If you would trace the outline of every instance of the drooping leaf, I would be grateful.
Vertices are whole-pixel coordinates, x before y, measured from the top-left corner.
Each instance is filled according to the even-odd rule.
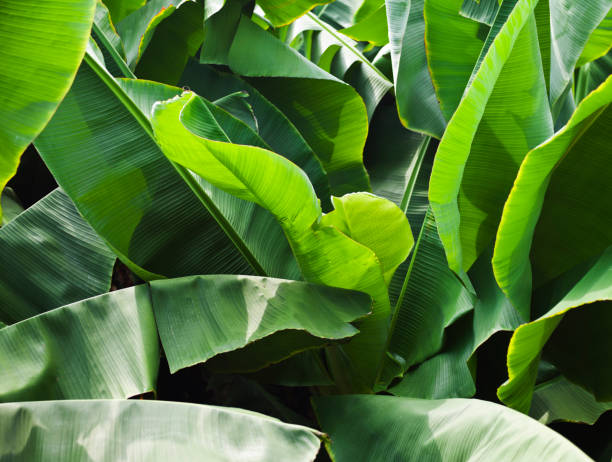
[[[117,32],[108,10],[100,0],[97,1],[94,22],[92,26],[92,37],[100,49],[103,55],[106,66],[110,73],[116,76],[130,76],[131,71],[127,65],[125,52],[122,41]]]
[[[217,272],[250,274],[256,273],[282,277],[298,277],[297,268],[279,226],[266,212],[201,183],[189,173],[169,163],[156,142],[146,116],[112,78],[96,63],[87,58],[70,93],[43,134],[37,140],[37,146],[43,159],[58,181],[75,202],[83,216],[124,262],[143,279]],[[145,92],[167,87],[150,83],[142,85]],[[274,244],[262,244],[261,235],[276,236]],[[77,126],[82,132],[77,144],[73,136]],[[260,224],[251,229],[247,215]],[[279,261],[275,259],[279,252],[284,255]]]
[[[362,153],[367,133],[367,117],[365,105],[354,89],[325,72],[291,48],[243,16],[229,53],[229,66],[235,73],[248,77],[254,77],[248,81],[288,117],[309,144],[321,162],[328,175],[332,193],[339,196],[349,192],[370,190],[369,182],[362,161]],[[269,59],[269,55],[275,55],[274,61]]]
[[[610,282],[612,275],[612,248],[610,246],[584,275],[555,306],[537,320],[522,325],[515,331],[510,343],[507,360],[509,380],[498,389],[499,399],[509,406],[525,413],[529,412],[540,356],[545,345],[550,348],[548,360],[558,367],[568,379],[585,387],[600,401],[612,400],[612,393],[610,371],[606,366],[599,367],[599,361],[606,365],[610,360],[609,331],[612,321],[609,300],[612,300],[612,286]],[[568,330],[574,341],[567,343]],[[558,335],[555,329],[560,329]],[[593,363],[597,364],[593,370]]]
[[[144,285],[102,295],[49,311],[4,328],[0,330],[0,363],[3,373],[0,377],[0,401],[17,401],[62,399],[124,398],[154,390],[159,363],[158,339],[148,290]],[[6,448],[6,442],[0,446]]]
[[[16,457],[22,460],[38,461],[47,460],[78,461],[95,459],[102,462],[112,462],[126,458],[130,460],[166,461],[171,459],[197,461],[222,461],[239,460],[247,462],[261,462],[273,460],[288,460],[306,462],[313,460],[319,449],[319,433],[306,427],[286,424],[276,419],[252,412],[231,408],[158,401],[80,400],[0,404],[0,457]],[[28,438],[33,434],[37,435],[35,440]]]
[[[322,428],[331,438],[328,450],[338,462],[355,460],[368,461],[395,460],[411,460],[445,462],[460,460],[480,460],[484,458],[501,462],[548,460],[574,462],[591,460],[584,453],[560,435],[532,419],[499,405],[484,401],[460,399],[434,400],[424,400],[384,396],[352,396],[317,397],[313,400],[316,413]]]
[[[609,180],[609,158],[608,127],[612,118],[612,78],[608,78],[599,88],[583,100],[566,126],[547,141],[527,154],[505,206],[497,235],[493,264],[497,281],[514,305],[522,309],[528,309],[532,282],[532,264],[529,257],[532,251],[533,271],[537,284],[547,281],[603,251],[611,243],[610,201],[606,199],[612,192]],[[562,229],[557,226],[561,222],[565,223]]]
[[[365,102],[369,117],[373,115],[374,110],[382,98],[391,88],[392,84],[381,71],[376,68],[362,53],[355,42],[341,33],[312,13],[308,13],[293,23],[287,38],[290,43],[297,35],[311,32],[309,46],[311,50],[309,58],[325,71],[345,80],[353,86]]]
[[[66,194],[60,190],[55,190],[0,229],[0,275],[0,319],[8,325],[57,307],[109,291],[115,256],[82,218]]]
[[[561,375],[536,386],[534,390],[531,408],[528,415],[544,424],[560,421],[581,422],[593,425],[603,413],[612,409],[612,401],[606,402],[599,402],[595,400],[594,396],[580,386],[574,384]]]
[[[212,101],[234,92],[245,92],[248,96],[246,100],[253,110],[255,118],[258,122],[258,134],[273,151],[284,156],[305,171],[316,192],[322,203],[322,207],[326,210],[331,209],[329,185],[328,179],[317,156],[291,121],[256,89],[246,81],[228,73],[222,73],[208,66],[191,61],[188,65],[182,77],[181,85],[189,87],[198,94]]]
[[[171,372],[208,360],[214,356],[246,346],[280,331],[302,331],[321,339],[339,339],[351,337],[359,331],[348,323],[364,316],[370,312],[371,300],[365,294],[295,281],[227,275],[199,276],[151,282],[151,293],[155,315],[161,339]],[[257,362],[270,361],[268,357],[258,357]],[[278,341],[277,350],[287,347]],[[287,356],[294,352],[289,350],[283,353]],[[255,363],[249,365],[256,368]]]
[[[503,3],[498,17],[509,13],[508,19],[492,41],[443,136],[433,165],[429,197],[449,265],[461,277],[493,239],[501,216],[503,205],[510,191],[520,163],[528,151],[550,136],[553,130],[540,57],[536,27],[533,11],[537,2],[532,0],[518,0],[515,5]],[[487,172],[485,180],[482,175],[483,170]]]
[[[391,0],[386,3],[387,19],[389,26],[389,36],[391,48],[391,58],[397,103],[398,114],[405,127],[439,138],[441,137],[446,125],[446,121],[440,107],[432,81],[427,61],[425,45],[425,20],[423,14],[424,0],[409,1],[405,0]]]
[[[382,348],[386,338],[387,322],[390,310],[383,269],[373,249],[352,239],[334,226],[321,221],[321,210],[311,185],[303,171],[279,155],[256,146],[232,145],[224,141],[216,119],[200,98],[186,91],[181,97],[155,106],[153,120],[155,133],[166,155],[172,160],[194,171],[218,187],[236,196],[259,204],[271,212],[283,227],[305,279],[312,282],[362,291],[371,295],[374,301],[373,314],[358,325],[361,332],[346,348],[350,348],[353,361],[359,363],[358,373],[366,383],[372,382],[382,355]],[[377,211],[376,198],[372,196],[372,213],[378,213],[381,223],[394,223],[397,219],[406,220],[402,215],[398,216],[392,209]],[[409,251],[400,245],[395,250],[400,253]],[[397,236],[398,242],[407,242],[403,236]]]
[[[55,0],[45,2],[44,7],[34,0],[4,0],[0,6],[0,38],[3,50],[0,72],[0,191],[4,190],[8,181],[16,172],[21,154],[46,125],[70,87],[85,50],[94,14],[95,0],[79,0],[75,1]]]

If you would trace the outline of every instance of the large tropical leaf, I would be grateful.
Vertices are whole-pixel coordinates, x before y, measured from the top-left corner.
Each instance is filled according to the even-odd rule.
[[[261,7],[266,14],[266,18],[270,20],[275,27],[286,25],[292,22],[309,11],[317,5],[331,3],[332,0],[257,0],[258,5]]]
[[[229,64],[234,72],[249,77],[259,77],[250,81],[295,124],[320,160],[328,176],[333,194],[338,195],[356,191],[366,191],[371,188],[362,161],[362,152],[367,132],[367,117],[365,105],[354,89],[325,72],[274,37],[243,17],[229,53]],[[275,60],[266,59],[269,53],[274,54]],[[284,78],[279,83],[279,76]]]
[[[552,124],[541,63],[535,19],[533,11],[537,2],[532,0],[521,0],[502,4],[498,20],[508,14],[508,18],[483,54],[480,65],[464,95],[443,136],[434,163],[431,179],[429,197],[450,267],[462,277],[494,237],[501,215],[502,208],[511,187],[520,163],[528,151],[552,134]],[[485,180],[482,175],[483,170],[487,172]]]
[[[0,321],[11,324],[57,307],[109,291],[115,256],[82,218],[66,194],[60,190],[55,190],[0,229],[0,253],[2,257],[0,264]]]
[[[359,290],[368,293],[374,300],[373,314],[358,326],[362,332],[350,344],[352,359],[360,364],[360,372],[371,382],[382,357],[382,348],[386,338],[387,322],[390,311],[387,288],[383,274],[396,263],[383,266],[381,258],[395,263],[406,257],[411,247],[411,233],[405,217],[397,207],[390,207],[381,199],[368,194],[356,194],[354,200],[344,202],[353,210],[343,210],[343,216],[349,216],[359,210],[368,212],[373,222],[383,223],[397,231],[390,254],[388,247],[383,241],[387,235],[384,228],[377,227],[368,235],[361,235],[361,229],[351,227],[337,211],[323,217],[311,184],[304,172],[284,158],[270,151],[254,146],[230,145],[212,113],[194,93],[186,92],[179,98],[155,106],[153,117],[155,133],[166,155],[172,160],[196,172],[218,187],[241,198],[258,203],[272,213],[284,229],[305,279],[309,281],[344,288]],[[377,257],[378,242],[383,242],[385,256]]]
[[[55,309],[4,328],[0,329],[0,363],[3,373],[0,377],[0,401],[12,401],[91,398],[124,398],[154,390],[159,363],[158,339],[148,291],[145,285],[109,293]]]
[[[47,123],[70,87],[85,50],[95,8],[95,0],[50,0],[43,5],[31,0],[5,0],[0,5],[0,40],[2,44],[2,63],[0,73],[0,192],[4,188],[9,179],[15,174],[21,154]]]
[[[437,98],[429,71],[425,50],[425,20],[423,14],[424,0],[407,1],[403,0],[391,0],[386,3],[391,49],[391,57],[398,111],[402,123],[408,128],[440,138],[446,126],[446,121]]]
[[[364,316],[370,312],[371,301],[365,294],[310,284],[303,282],[241,276],[216,275],[212,276],[199,276],[151,282],[151,293],[158,329],[171,372],[209,359],[219,354],[245,347],[276,332],[292,330],[288,335],[304,332],[309,335],[294,335],[304,342],[304,348],[323,343],[312,338],[327,339],[339,339],[351,337],[359,331],[348,323]],[[264,356],[252,358],[248,368],[255,369],[295,352],[295,342],[285,344],[278,342],[275,353],[278,357]]]
[[[603,83],[612,73],[612,52],[609,53],[595,61],[586,64],[578,70],[578,77],[576,82],[575,97],[577,103],[581,101],[590,93]]]
[[[529,306],[532,280],[531,251],[534,275],[538,284],[551,279],[602,252],[612,241],[611,205],[609,199],[612,193],[609,177],[609,152],[608,127],[612,120],[612,78],[608,78],[599,88],[584,99],[566,126],[547,141],[527,154],[504,209],[497,237],[493,262],[496,279],[516,307],[526,310]],[[561,230],[557,227],[562,220],[565,224]]]
[[[612,247],[609,247],[556,305],[545,314],[533,322],[521,325],[514,333],[509,346],[507,363],[509,380],[498,389],[498,396],[507,405],[523,412],[529,412],[540,356],[545,345],[547,349],[547,359],[556,366],[570,380],[585,387],[600,401],[612,401],[612,379],[609,368],[601,365],[610,363],[610,337],[607,333],[612,325],[611,311],[612,289],[610,282],[612,275]],[[568,335],[573,339],[572,343],[567,343]]]
[[[460,101],[469,80],[482,47],[484,38],[481,32],[481,27],[478,23],[460,15],[460,11],[463,0],[425,0],[424,6],[425,26],[425,47],[427,51],[427,61],[438,100],[445,120],[450,120]]]
[[[393,85],[380,70],[375,67],[361,52],[354,41],[345,36],[314,14],[308,13],[293,23],[286,38],[289,42],[301,35],[307,43],[309,54],[306,56],[324,70],[331,73],[337,77],[345,80],[355,88],[364,101],[370,118],[383,96],[390,90]]]
[[[383,396],[352,395],[314,398],[314,407],[322,428],[332,438],[327,450],[339,462],[355,460],[368,461],[395,460],[412,460],[441,462],[463,460],[493,460],[504,462],[543,460],[575,462],[592,460],[558,434],[532,419],[499,405],[484,401],[460,399],[434,400],[423,400]]]
[[[201,96],[213,101],[235,92],[246,92],[244,100],[251,108],[257,124],[257,133],[272,151],[282,155],[304,170],[313,186],[317,195],[321,199],[323,210],[331,209],[329,182],[320,162],[316,155],[300,133],[290,120],[255,88],[245,80],[231,74],[218,71],[207,65],[199,64],[192,60],[187,66],[181,80],[181,86],[186,86]]]
[[[0,456],[32,461],[57,460],[69,462],[92,460],[111,462],[124,459],[131,460],[166,461],[171,459],[197,461],[230,461],[261,462],[275,460],[312,461],[320,448],[319,433],[306,427],[291,425],[263,415],[238,409],[193,404],[151,401],[78,400],[45,402],[11,403],[0,405]]]
[[[576,67],[578,67],[602,57],[608,53],[612,47],[612,5],[610,5],[610,9],[605,17],[591,35],[581,54]]]
[[[2,191],[0,198],[2,211],[3,211],[0,226],[3,226],[7,224],[19,215],[23,210],[22,206],[14,191],[11,188],[7,187]]]
[[[550,0],[551,65],[550,76],[550,99],[552,106],[561,98],[571,80],[575,68],[593,32],[606,16],[612,7],[612,0],[595,0],[587,3],[576,0]],[[586,53],[592,53],[588,49]]]
[[[168,162],[154,138],[146,116],[110,75],[88,56],[71,91],[51,123],[37,141],[37,146],[45,162],[59,182],[75,202],[83,216],[124,262],[145,279],[216,272],[268,274],[274,276],[295,277],[299,274],[280,228],[266,212],[204,184],[183,169]],[[175,90],[158,84],[131,85],[146,95],[139,99],[152,101]],[[262,243],[261,236],[276,236],[274,243]],[[79,126],[83,134],[75,143],[74,128]],[[246,216],[250,216],[259,225],[252,228]]]

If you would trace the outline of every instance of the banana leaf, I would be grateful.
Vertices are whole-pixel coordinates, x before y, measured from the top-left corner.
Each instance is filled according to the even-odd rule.
[[[46,164],[88,222],[122,260],[143,279],[212,273],[267,274],[273,276],[300,277],[280,228],[266,212],[200,183],[191,174],[167,161],[154,137],[148,119],[111,76],[92,59],[88,57],[82,66],[74,86],[47,129],[37,140],[36,144]],[[143,92],[155,92],[164,87],[151,82],[144,85]],[[276,237],[274,248],[262,241],[261,236]],[[74,128],[79,126],[83,134],[75,144]],[[240,229],[235,229],[229,213],[239,219]],[[260,225],[251,228],[247,215]],[[261,258],[272,264],[269,268]]]
[[[608,53],[612,47],[612,5],[610,5],[610,9],[607,14],[590,36],[588,41],[584,48],[576,66],[580,67],[586,64],[602,57]]]
[[[446,126],[446,121],[437,98],[427,61],[425,39],[424,0],[409,1],[405,0],[391,0],[386,3],[393,74],[398,113],[403,125],[408,128],[440,139]]]
[[[341,214],[323,216],[312,186],[304,172],[281,156],[257,147],[228,144],[214,116],[198,96],[186,91],[181,97],[155,106],[152,120],[156,135],[168,157],[201,175],[213,184],[238,197],[260,204],[274,215],[285,231],[305,279],[312,282],[361,291],[370,294],[374,301],[373,314],[358,325],[361,332],[346,348],[351,348],[350,356],[357,363],[366,383],[371,382],[382,356],[390,310],[387,288],[383,274],[408,255],[412,240],[408,223],[401,211],[391,203],[366,193],[353,194],[339,199],[345,209]],[[383,227],[378,226],[369,234],[364,232],[368,227],[366,223],[358,222],[356,228],[346,222],[346,217],[367,209],[373,223],[383,223],[397,231],[392,243],[383,243],[387,235]]]
[[[266,18],[276,27],[287,25],[308,12],[317,5],[321,5],[330,3],[334,0],[257,0],[257,4],[262,8],[266,15]]]
[[[22,212],[23,212],[23,208],[18,198],[14,192],[10,187],[5,187],[1,194],[0,198],[1,204],[1,208],[3,212],[1,221],[0,226],[4,226],[14,219]]]
[[[464,280],[465,272],[489,245],[495,235],[504,203],[510,191],[520,163],[527,152],[552,134],[553,126],[547,98],[533,11],[537,2],[530,0],[520,0],[514,5],[503,3],[498,18],[510,14],[490,44],[442,139],[435,159],[430,182],[429,197],[449,265]],[[485,180],[482,176],[483,171],[488,172]]]
[[[280,331],[297,338],[296,334],[307,331],[308,337],[298,339],[306,342],[304,346],[309,348],[315,337],[322,339],[339,339],[348,338],[359,332],[348,323],[364,316],[370,312],[371,301],[365,294],[310,284],[304,282],[242,276],[217,275],[213,276],[199,276],[151,282],[151,294],[155,315],[163,347],[172,373],[178,370],[207,360],[219,354],[254,345],[260,340]],[[290,340],[284,343],[276,336],[274,354],[286,357],[298,351],[300,347]],[[252,369],[260,368],[275,359],[268,355],[251,355],[248,366]],[[316,341],[313,345],[321,345],[322,341]]]
[[[36,203],[0,229],[0,252],[2,256],[0,263],[0,320],[7,324],[15,323],[51,309],[109,291],[115,256],[79,214],[66,194],[58,189]]]
[[[600,87],[583,100],[566,126],[547,141],[528,153],[519,171],[518,177],[505,205],[496,240],[493,265],[497,281],[514,305],[521,310],[528,310],[533,276],[536,287],[600,253],[612,242],[609,198],[612,191],[608,180],[609,160],[608,128],[612,115],[612,78],[608,78]],[[567,224],[561,229],[557,228],[560,219]]]
[[[21,154],[45,126],[68,91],[84,54],[94,14],[95,0],[78,0],[68,3],[64,0],[50,0],[42,6],[35,0],[4,0],[0,6],[0,39],[3,49],[2,65],[0,71],[0,166],[0,191],[4,190],[8,181],[16,172]]]
[[[572,286],[562,299],[546,313],[536,320],[520,326],[514,333],[509,346],[507,362],[509,380],[498,389],[498,398],[507,405],[524,413],[529,412],[542,348],[546,347],[547,360],[557,367],[569,380],[582,386],[594,394],[598,401],[612,401],[612,379],[609,368],[599,366],[610,362],[609,330],[612,322],[610,307],[612,296],[612,288],[610,282],[612,275],[612,246],[603,253],[576,284]],[[572,338],[573,342],[567,342],[567,338]]]
[[[163,462],[171,459],[197,461],[230,461],[261,462],[273,460],[312,461],[318,452],[321,434],[306,427],[286,424],[274,418],[239,409],[191,404],[155,401],[74,400],[68,401],[9,403],[0,405],[0,456],[32,461],[53,460],[77,462],[95,459],[102,462],[114,462],[118,460],[142,460]]]
[[[414,460],[443,462],[461,460],[493,460],[504,462],[543,460],[575,462],[591,460],[583,452],[557,433],[532,419],[497,404],[484,401],[460,399],[434,400],[424,400],[384,396],[351,395],[313,398],[314,408],[322,428],[330,437],[332,443],[326,443],[327,450],[337,462],[350,461]]]
[[[154,390],[159,364],[158,339],[148,289],[143,285],[109,293],[58,308],[9,326],[0,330],[0,363],[3,373],[0,377],[0,402],[13,401],[94,398],[125,398]]]

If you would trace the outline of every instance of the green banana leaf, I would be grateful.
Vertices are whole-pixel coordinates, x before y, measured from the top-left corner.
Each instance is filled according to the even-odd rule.
[[[550,136],[554,130],[546,93],[535,21],[533,11],[537,2],[533,0],[518,0],[514,6],[504,3],[501,7],[499,16],[509,15],[487,50],[443,136],[435,159],[430,182],[429,198],[450,268],[465,280],[465,272],[488,246],[495,235],[504,203],[510,191],[520,163],[528,151]],[[483,171],[487,171],[486,180],[482,176]]]
[[[560,100],[571,80],[574,70],[578,63],[592,33],[604,19],[612,7],[610,0],[594,0],[587,3],[577,0],[550,0],[551,65],[550,84],[550,99],[552,107]],[[585,53],[592,53],[587,49]]]
[[[472,330],[473,316],[467,314],[444,331],[444,346],[440,351],[417,366],[405,372],[400,381],[387,390],[395,396],[414,398],[427,399],[466,398],[473,397],[476,391],[474,378],[468,362],[473,353],[474,347],[474,336]]]
[[[283,26],[288,24],[307,13],[316,6],[330,3],[334,0],[257,0],[257,4],[262,8],[266,15],[266,18],[276,27]]]
[[[96,7],[95,15],[91,35],[103,54],[105,64],[110,73],[115,76],[130,76],[132,73],[126,63],[126,56],[122,41],[118,34],[112,21],[108,10],[102,2],[98,0]]]
[[[444,251],[438,237],[435,221],[430,210],[426,216],[419,236],[416,243],[410,264],[404,278],[404,283],[393,314],[387,346],[388,354],[393,361],[388,359],[382,381],[388,383],[392,377],[405,372],[412,366],[421,362],[439,351],[443,343],[444,329],[461,316],[472,309],[474,304],[474,296],[467,290],[446,265]]]
[[[595,61],[586,64],[578,70],[578,77],[576,82],[575,97],[576,103],[580,102],[607,79],[609,75],[612,75],[612,52],[609,53]]]
[[[507,362],[509,380],[498,389],[498,398],[507,405],[524,413],[529,412],[536,378],[539,359],[546,344],[547,351],[547,359],[561,371],[569,380],[582,386],[594,394],[598,401],[612,401],[611,377],[609,368],[600,366],[610,362],[609,330],[611,324],[609,300],[612,300],[612,288],[610,282],[612,275],[612,247],[609,247],[560,301],[545,314],[536,320],[520,326],[514,333],[509,346]],[[567,338],[572,338],[573,342],[567,342]]]
[[[461,460],[493,460],[501,462],[510,462],[542,460],[575,462],[592,460],[574,445],[552,430],[530,418],[499,405],[484,401],[460,399],[434,400],[424,400],[384,396],[351,395],[313,398],[314,408],[322,428],[330,437],[332,443],[326,443],[327,450],[337,462],[356,460],[364,461],[407,460],[446,462]]]
[[[460,10],[461,15],[487,25],[492,26],[495,21],[495,18],[498,12],[501,0],[464,0]]]
[[[191,0],[152,0],[119,22],[115,21],[116,25],[116,29],[120,37],[126,53],[127,62],[133,71],[150,42],[157,27],[160,23],[174,13],[181,4]]]
[[[261,462],[275,460],[288,460],[306,462],[314,460],[320,445],[320,433],[306,427],[287,424],[270,417],[240,409],[171,402],[152,401],[77,400],[65,401],[10,403],[0,405],[0,457],[31,461],[54,460],[70,462],[85,462],[93,459],[103,462],[114,462],[118,460],[142,460],[163,462],[171,459],[197,461],[230,461]]]
[[[245,99],[252,109],[257,122],[258,134],[271,150],[282,155],[304,170],[313,186],[317,195],[320,199],[324,210],[331,209],[329,182],[320,162],[316,155],[292,122],[275,106],[250,84],[244,80],[231,74],[218,71],[207,65],[199,64],[192,60],[187,66],[183,74],[180,85],[191,89],[198,94],[211,101],[217,100],[230,93],[239,92],[244,92],[248,95]]]
[[[424,0],[391,0],[386,3],[393,74],[398,113],[403,125],[410,129],[424,133],[437,138],[441,137],[446,126],[446,120],[441,110],[432,81],[426,55],[425,38]]]
[[[367,239],[354,229],[341,225],[347,233],[357,232],[355,236],[345,234],[335,227],[338,223],[337,216],[323,216],[312,186],[304,172],[281,156],[261,148],[241,145],[231,145],[225,142],[215,117],[195,94],[186,91],[181,97],[155,106],[152,120],[156,136],[168,157],[202,176],[218,187],[240,198],[258,203],[272,213],[284,229],[305,279],[312,282],[361,291],[370,294],[374,301],[373,314],[359,324],[360,333],[346,348],[351,348],[350,357],[359,364],[359,371],[370,383],[381,360],[390,310],[389,301],[383,272],[391,268],[395,263],[383,267],[374,250],[367,247],[368,243],[382,242],[387,235],[383,227],[377,227]],[[380,198],[361,192],[348,205],[355,210],[366,208],[373,223],[383,223],[399,232],[394,238],[391,251],[385,247],[385,260],[395,262],[407,256],[411,246],[411,233],[405,217],[398,208],[385,206]],[[345,210],[347,216],[355,212]]]
[[[1,221],[0,226],[4,226],[14,219],[22,212],[23,212],[23,208],[18,198],[12,189],[8,187],[5,187],[1,194],[0,198],[1,204],[1,208],[3,212]]]
[[[383,2],[378,8],[362,19],[350,26],[340,30],[341,33],[357,41],[364,41],[376,46],[382,46],[389,43],[389,38],[385,4]]]
[[[175,12],[161,22],[155,29],[150,42],[144,51],[135,69],[135,73],[142,79],[152,80],[167,84],[174,85],[178,83],[189,58],[194,57],[202,44],[204,37],[204,31],[202,27],[204,12],[200,3],[193,1],[186,1],[179,4]]]
[[[105,9],[107,7],[111,15],[112,21],[113,23],[117,23],[125,17],[145,5],[146,0],[104,0]]]
[[[425,46],[428,66],[435,91],[445,120],[450,120],[458,106],[482,48],[486,32],[482,33],[482,26],[478,23],[460,15],[460,11],[463,0],[425,0],[423,12],[425,19]]]
[[[346,81],[352,85],[364,101],[370,118],[380,101],[389,91],[393,85],[380,70],[375,67],[363,54],[357,47],[357,43],[342,34],[317,16],[311,13],[307,13],[292,24],[286,39],[290,43],[298,36],[311,32],[308,45],[310,52],[308,58],[325,71],[330,72],[337,77]]]
[[[569,381],[562,375],[535,386],[529,415],[544,424],[560,421],[579,422],[593,425],[603,413],[612,409],[612,401],[604,402],[597,402],[593,395],[581,387]]]
[[[204,185],[186,171],[169,163],[155,140],[148,119],[111,76],[88,56],[68,97],[36,144],[43,159],[57,180],[71,197],[87,221],[125,263],[143,279],[217,272],[250,274],[254,273],[293,278],[300,276],[280,227],[264,210],[256,210],[252,204],[234,199],[209,185]],[[144,85],[143,92],[166,87],[150,82]],[[275,237],[274,246],[262,244],[261,236]],[[73,135],[76,127],[82,127],[83,135],[76,144]],[[258,226],[250,227],[249,215]]]
[[[0,191],[4,190],[9,179],[16,173],[21,154],[46,125],[69,89],[85,50],[94,14],[95,0],[74,0],[67,9],[65,0],[49,0],[42,8],[39,2],[31,0],[4,0],[0,6],[0,38],[3,50],[2,65],[0,69],[0,159]]]
[[[143,285],[102,295],[49,311],[4,328],[0,330],[0,363],[3,373],[0,377],[0,402],[12,401],[93,398],[124,398],[154,390],[159,363],[158,339],[148,290]]]
[[[367,133],[367,112],[363,101],[353,88],[325,72],[284,43],[243,16],[240,22],[229,52],[229,66],[236,74],[253,78],[248,81],[256,88],[273,104],[282,111],[297,128],[316,154],[328,175],[332,193],[338,195],[356,191],[366,191],[370,189],[368,178],[362,162],[362,153]],[[274,56],[274,60],[269,59],[270,54]]]
[[[51,309],[109,291],[115,256],[78,213],[73,204],[64,192],[58,189],[53,192],[20,214],[9,223],[0,228],[0,253],[2,257],[0,264],[0,320],[6,324],[12,324]]]
[[[608,78],[600,87],[583,100],[567,125],[548,140],[527,154],[505,206],[497,236],[493,261],[494,272],[499,285],[516,307],[522,310],[529,309],[532,272],[537,286],[604,251],[612,240],[609,197],[612,191],[608,177],[609,166],[608,127],[612,118],[612,78]],[[565,224],[562,229],[557,228],[561,219]]]
[[[339,339],[351,337],[359,331],[348,323],[364,316],[370,312],[371,301],[365,294],[310,284],[304,282],[242,276],[216,275],[212,276],[199,276],[151,282],[151,294],[155,315],[163,347],[172,373],[182,368],[206,361],[216,355],[247,346],[276,332],[292,330],[288,334],[304,331],[312,336],[324,339]],[[255,361],[263,362],[270,361],[269,357],[254,357]],[[277,351],[288,347],[277,341]],[[283,356],[287,356],[295,351],[286,351]],[[252,361],[249,367],[258,368]]]
[[[576,66],[580,67],[587,63],[591,62],[600,58],[607,54],[612,47],[612,6],[611,4],[610,9],[605,17],[593,32],[584,48]]]

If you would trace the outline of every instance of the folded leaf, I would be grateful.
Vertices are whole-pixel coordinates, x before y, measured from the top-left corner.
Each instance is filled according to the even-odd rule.
[[[484,401],[460,399],[434,400],[424,400],[382,396],[367,396],[352,395],[313,398],[314,408],[322,428],[332,439],[327,451],[339,462],[348,461],[417,460],[425,462],[487,459],[502,462],[549,460],[573,462],[592,460],[580,450],[557,433],[532,419],[499,405]]]
[[[229,66],[235,73],[248,77],[254,77],[248,81],[253,85],[291,120],[317,155],[328,175],[332,193],[339,196],[350,192],[370,190],[368,178],[362,162],[362,153],[367,133],[367,115],[364,103],[353,88],[325,72],[278,39],[243,16],[229,53]],[[270,60],[272,54],[276,59]]]
[[[77,461],[94,459],[103,462],[113,462],[126,457],[131,460],[166,461],[171,459],[197,461],[222,461],[239,460],[247,462],[261,462],[273,460],[312,461],[320,448],[319,433],[306,427],[291,425],[263,415],[238,409],[171,402],[90,400],[86,401],[61,401],[1,404],[0,409],[0,455],[33,461],[54,460]],[[36,440],[28,439],[32,434],[37,434]]]
[[[241,276],[210,275],[151,282],[151,295],[162,344],[172,372],[209,359],[218,354],[238,349],[278,332],[286,330],[304,331],[312,336],[324,339],[339,339],[351,337],[359,331],[348,323],[369,314],[371,303],[370,298],[365,294],[295,281]],[[281,349],[286,345],[278,344]],[[264,361],[269,358],[260,356]]]

